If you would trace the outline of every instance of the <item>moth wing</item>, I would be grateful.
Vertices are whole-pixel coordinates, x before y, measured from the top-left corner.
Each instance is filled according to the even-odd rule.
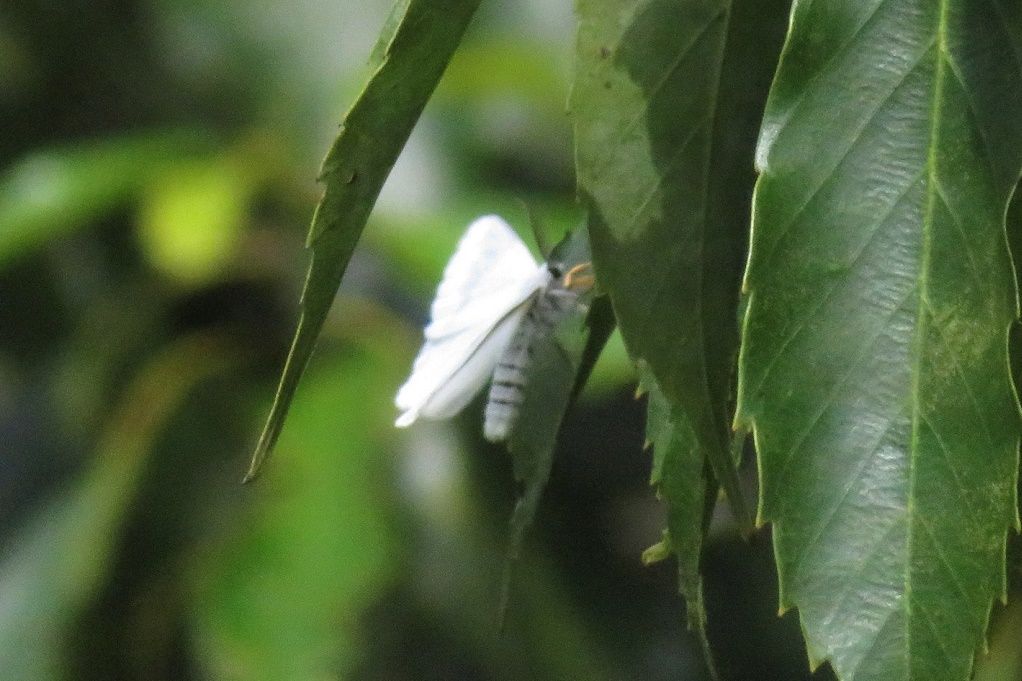
[[[489,215],[476,219],[466,230],[445,270],[431,309],[431,321],[425,331],[426,339],[437,338],[478,327],[488,321],[492,325],[535,290],[534,282],[538,266],[528,249],[511,227],[499,216]]]
[[[494,367],[511,341],[524,314],[533,301],[529,298],[511,311],[469,348],[469,338],[465,335],[446,338],[438,342],[427,342],[415,364],[412,376],[398,394],[396,404],[403,412],[396,421],[397,426],[404,427],[414,422],[417,418],[440,419],[451,417],[461,411],[480,390],[492,374]]]
[[[414,362],[411,375],[398,392],[395,402],[402,413],[395,424],[400,427],[408,426],[420,416],[437,419],[450,417],[461,410],[486,382],[501,354],[510,341],[535,292],[548,281],[546,267],[537,264],[523,243],[504,221],[494,216],[485,216],[472,223],[460,242],[445,271],[431,310],[431,321],[425,331],[425,342]]]

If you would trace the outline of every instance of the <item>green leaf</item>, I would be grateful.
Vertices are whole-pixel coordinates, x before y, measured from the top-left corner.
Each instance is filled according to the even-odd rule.
[[[583,361],[598,343],[610,335],[605,318],[601,313],[589,319],[581,308],[561,321],[550,335],[536,339],[517,424],[513,427],[506,444],[512,457],[515,477],[522,485],[523,491],[515,506],[510,523],[508,550],[498,615],[499,621],[503,622],[513,569],[518,559],[525,532],[532,523],[543,491],[549,479],[560,426],[578,384]],[[584,229],[578,228],[554,248],[550,258],[560,261],[567,268],[590,261],[588,237]],[[587,321],[596,324],[591,335]]]
[[[705,459],[693,432],[680,412],[674,413],[659,388],[653,383],[648,394],[647,438],[653,448],[654,458],[651,480],[668,509],[667,522],[666,547],[677,557],[680,589],[688,604],[690,627],[699,631],[705,622],[701,593],[702,588],[699,567],[704,532],[707,483],[704,473]]]
[[[598,295],[593,299],[586,317],[586,325],[588,329],[588,334],[585,345],[580,356],[574,384],[569,399],[569,405],[573,403],[588,383],[599,358],[604,356],[604,352],[616,327],[616,322],[609,299],[603,295]]]
[[[1004,595],[1006,530],[1016,524],[1016,490],[1020,422],[1006,354],[1009,326],[1018,314],[1016,288],[1005,239],[1005,212],[1022,165],[1022,4],[939,0],[827,0],[796,3],[789,37],[766,112],[757,158],[761,174],[756,195],[752,252],[745,284],[750,297],[740,362],[739,419],[754,426],[762,483],[760,520],[772,521],[783,609],[798,606],[813,666],[828,659],[842,680],[967,680],[974,651],[982,643],[992,599]]]
[[[730,403],[737,342],[737,308],[747,232],[755,130],[786,20],[785,2],[709,0],[580,0],[576,79],[572,97],[580,194],[589,208],[594,260],[600,287],[609,293],[626,344],[635,358],[646,362],[669,401],[682,409],[727,492],[738,518],[747,517],[729,452]]]
[[[667,508],[667,528],[661,543],[647,550],[642,557],[647,564],[674,554],[677,562],[679,590],[686,602],[689,628],[699,637],[710,674],[715,680],[718,675],[706,631],[706,613],[703,595],[703,583],[700,571],[703,542],[718,488],[707,480],[706,457],[682,411],[672,408],[653,378],[646,371],[642,382],[648,393],[648,408],[646,430],[647,441],[653,448],[654,460],[651,481]]]
[[[391,43],[403,18],[407,12],[411,0],[394,0],[394,1],[370,55],[368,62],[370,67],[375,70],[381,65],[386,57]]]
[[[346,116],[340,132],[327,155],[320,174],[325,191],[313,217],[308,240],[313,256],[302,295],[300,319],[274,401],[245,480],[253,479],[278,438],[300,378],[308,362],[351,255],[384,182],[458,44],[480,0],[411,0],[378,69]]]
[[[102,583],[112,554],[116,547],[126,510],[135,498],[138,482],[160,430],[190,391],[201,381],[233,362],[222,343],[204,335],[180,340],[149,363],[127,389],[100,441],[95,462],[83,477],[67,493],[52,499],[6,549],[0,567],[0,667],[6,677],[24,681],[60,679],[69,630]]]

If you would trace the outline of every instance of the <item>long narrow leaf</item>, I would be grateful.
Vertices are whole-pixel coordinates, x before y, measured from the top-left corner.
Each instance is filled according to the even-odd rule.
[[[507,555],[500,597],[498,619],[503,623],[509,597],[512,574],[517,562],[526,531],[534,520],[542,494],[549,479],[561,424],[573,398],[581,387],[596,355],[614,327],[606,314],[605,301],[597,300],[594,308],[596,314],[586,315],[580,307],[559,322],[553,332],[536,340],[531,349],[528,375],[517,424],[513,428],[507,441],[508,450],[512,457],[515,477],[521,483],[522,491],[511,516]],[[568,268],[592,260],[587,232],[580,227],[565,237],[553,250],[551,257]]]
[[[302,296],[300,319],[271,410],[255,451],[245,481],[253,479],[278,438],[303,370],[308,362],[348,262],[384,182],[456,48],[480,0],[411,0],[379,67],[344,120],[341,131],[324,161],[320,177],[326,189],[313,218],[307,243],[312,249],[312,259]],[[384,31],[394,31],[390,20]]]

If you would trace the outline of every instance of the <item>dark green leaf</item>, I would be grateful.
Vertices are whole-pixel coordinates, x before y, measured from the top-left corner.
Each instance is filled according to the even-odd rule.
[[[535,343],[517,424],[513,427],[506,444],[513,460],[515,477],[523,485],[523,491],[515,506],[510,523],[507,560],[498,618],[503,622],[510,586],[511,572],[518,558],[525,532],[534,519],[542,493],[549,479],[559,430],[577,383],[583,356],[589,344],[590,334],[583,310],[579,309],[561,321],[550,335],[538,338]],[[590,261],[588,238],[585,230],[580,228],[570,234],[553,249],[552,257],[569,267]],[[602,324],[595,332],[595,338],[604,333]]]
[[[646,362],[669,401],[681,408],[724,486],[739,518],[746,515],[729,452],[730,401],[737,336],[736,312],[747,233],[755,130],[783,31],[786,3],[781,1],[675,0],[581,0],[576,79],[572,100],[576,137],[576,160],[580,192],[588,206],[596,272],[602,288],[610,295],[626,343],[635,358]]]
[[[587,315],[586,324],[589,330],[585,346],[581,354],[577,373],[568,404],[573,403],[585,386],[597,362],[616,326],[613,310],[609,300],[606,296],[600,295],[594,298]]]
[[[647,372],[642,381],[648,392],[647,441],[653,448],[654,460],[651,481],[667,508],[667,528],[661,543],[647,550],[643,557],[646,562],[662,559],[673,553],[677,561],[679,590],[686,602],[689,628],[695,632],[702,643],[707,666],[714,679],[718,677],[706,633],[706,619],[700,563],[705,533],[718,487],[707,480],[706,457],[684,415],[680,410],[672,408],[651,376]]]
[[[308,362],[351,255],[384,182],[458,44],[480,0],[411,0],[378,69],[344,120],[340,132],[325,160],[319,177],[326,188],[313,218],[307,243],[312,249],[312,260],[303,291],[298,325],[271,410],[255,451],[246,479],[251,481],[276,442],[300,378]]]
[[[750,297],[740,363],[739,417],[754,427],[762,480],[760,520],[772,521],[783,608],[798,606],[813,666],[828,658],[842,680],[967,680],[974,651],[982,644],[992,599],[1003,595],[1005,536],[1015,519],[1020,416],[1010,379],[1007,351],[1008,328],[1018,313],[1016,290],[1005,238],[1004,215],[1022,164],[1022,4],[997,0],[826,0],[796,3],[789,38],[768,106],[757,156],[762,175],[757,188],[754,237],[746,285]]]

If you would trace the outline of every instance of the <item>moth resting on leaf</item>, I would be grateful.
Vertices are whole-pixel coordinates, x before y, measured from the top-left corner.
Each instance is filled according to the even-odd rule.
[[[590,262],[569,265],[558,260],[556,247],[548,262],[538,263],[511,227],[499,217],[490,215],[477,218],[466,230],[445,270],[431,309],[431,320],[424,330],[425,341],[414,362],[411,375],[397,393],[395,404],[402,412],[394,425],[405,428],[419,419],[444,419],[459,413],[492,376],[484,418],[484,436],[493,443],[506,440],[515,423],[523,398],[534,344],[583,303],[582,298],[594,285]]]

